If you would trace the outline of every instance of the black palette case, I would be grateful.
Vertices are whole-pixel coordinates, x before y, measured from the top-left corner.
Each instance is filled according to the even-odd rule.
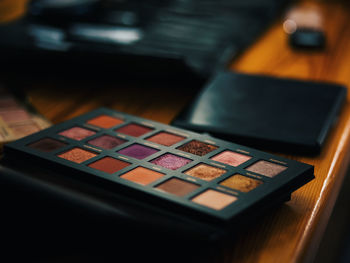
[[[345,100],[347,91],[345,87],[337,84],[305,81],[264,76],[241,74],[230,72],[221,72],[213,77],[203,89],[194,99],[172,122],[174,126],[208,134],[238,143],[266,150],[272,150],[280,152],[304,154],[319,154],[332,127],[336,122],[338,114]]]

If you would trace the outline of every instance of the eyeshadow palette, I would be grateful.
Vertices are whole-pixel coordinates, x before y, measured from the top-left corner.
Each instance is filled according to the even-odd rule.
[[[130,200],[190,218],[215,224],[230,225],[248,212],[252,215],[276,202],[285,201],[291,193],[314,178],[313,166],[200,134],[104,108],[102,108],[54,126],[6,145],[4,158],[12,160],[21,158],[33,166],[41,167],[46,166],[65,177],[73,178],[90,184],[95,183],[101,189],[121,194]]]
[[[50,126],[50,122],[37,112],[29,102],[27,98],[18,95],[1,86],[0,87],[0,147],[5,143],[21,138],[46,128]]]

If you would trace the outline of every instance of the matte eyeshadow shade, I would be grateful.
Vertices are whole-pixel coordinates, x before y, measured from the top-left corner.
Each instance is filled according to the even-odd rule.
[[[94,153],[80,148],[74,148],[67,151],[56,156],[76,163],[81,163],[98,155]]]
[[[236,174],[221,182],[220,185],[222,185],[239,191],[244,192],[248,192],[254,189],[258,186],[262,184],[262,182],[258,180],[254,179],[244,176],[237,174]]]
[[[153,128],[151,128],[141,125],[131,123],[131,124],[126,125],[114,131],[118,132],[132,136],[137,137],[142,136],[142,135],[147,133],[153,130]]]
[[[105,128],[107,129],[120,124],[123,123],[123,120],[113,117],[106,115],[101,115],[99,116],[94,118],[88,121],[87,122],[87,123],[98,127]]]
[[[200,141],[194,140],[193,140],[177,148],[177,149],[190,153],[201,156],[203,156],[214,150],[215,150],[219,147],[212,145]]]
[[[155,181],[164,176],[164,174],[142,167],[138,167],[120,176],[122,178],[142,185],[147,185]]]
[[[176,178],[172,178],[157,186],[156,189],[162,190],[162,191],[176,195],[181,197],[186,195],[198,188],[199,186],[195,184]]]
[[[170,146],[181,141],[185,139],[186,137],[181,136],[166,132],[161,132],[157,134],[146,139],[149,141],[166,146]]]
[[[111,149],[124,143],[127,141],[113,136],[107,135],[102,135],[87,142],[90,144],[95,146],[100,147],[104,149]]]
[[[220,153],[211,158],[212,160],[227,164],[235,167],[247,161],[253,157],[249,156],[235,152],[227,150],[225,151]]]
[[[37,150],[39,150],[43,152],[51,152],[63,147],[67,145],[66,144],[57,140],[56,140],[49,138],[44,138],[37,141],[35,142],[27,145],[28,147],[33,148]]]
[[[224,208],[233,202],[237,200],[237,197],[225,194],[224,193],[209,189],[198,195],[191,200],[194,202],[202,205],[216,210],[220,210]]]
[[[192,176],[197,177],[203,180],[210,181],[214,179],[219,177],[226,172],[226,170],[215,167],[205,164],[199,164],[194,167],[186,171],[185,174]]]
[[[119,151],[118,152],[124,155],[132,157],[138,159],[143,159],[157,152],[158,152],[158,150],[153,148],[138,144],[134,144],[132,145],[122,149]]]
[[[89,167],[105,172],[111,174],[116,172],[130,165],[130,163],[126,162],[110,157],[104,157],[92,163],[88,164]]]
[[[246,169],[246,170],[270,177],[273,177],[277,175],[283,171],[287,169],[287,167],[277,164],[262,160],[253,164],[247,168]]]
[[[168,153],[167,153],[151,161],[151,163],[167,168],[167,169],[176,170],[184,166],[192,161],[192,160],[182,157]]]
[[[59,133],[59,135],[61,135],[69,138],[74,139],[79,141],[87,137],[94,135],[97,132],[94,132],[94,131],[79,127],[73,127],[71,128],[66,130]]]

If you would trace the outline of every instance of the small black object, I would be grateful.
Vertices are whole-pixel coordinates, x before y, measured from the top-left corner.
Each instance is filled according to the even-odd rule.
[[[200,132],[205,132],[218,137],[265,150],[271,150],[288,153],[309,154],[315,154],[319,153],[328,133],[337,119],[337,115],[346,97],[346,88],[341,85],[319,82],[314,82],[241,74],[230,72],[221,72],[214,77],[209,82],[191,103],[173,120],[172,125]]]
[[[310,29],[302,28],[303,29],[298,29],[293,33],[289,35],[289,42],[292,47],[297,48],[318,49],[322,49],[324,48],[326,43],[326,39],[325,35],[323,31]]]

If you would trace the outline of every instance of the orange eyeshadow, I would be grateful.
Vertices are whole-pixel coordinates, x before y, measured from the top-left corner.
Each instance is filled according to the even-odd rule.
[[[120,124],[123,123],[123,120],[113,117],[106,115],[101,115],[99,116],[94,118],[88,121],[87,122],[87,123],[101,128],[105,128],[107,129]]]
[[[147,185],[155,181],[164,176],[164,174],[145,168],[141,167],[138,167],[120,176],[122,178],[142,185]]]

